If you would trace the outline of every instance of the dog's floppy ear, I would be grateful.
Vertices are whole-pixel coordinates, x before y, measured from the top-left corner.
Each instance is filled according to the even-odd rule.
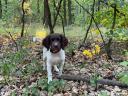
[[[44,47],[45,46],[48,50],[50,46],[50,36],[49,35],[44,38],[42,43]]]
[[[62,45],[62,49],[64,49],[68,44],[68,39],[63,35],[61,35],[61,39],[62,43],[61,41]]]

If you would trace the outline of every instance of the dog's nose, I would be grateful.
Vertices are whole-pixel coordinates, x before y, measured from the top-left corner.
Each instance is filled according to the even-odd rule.
[[[54,47],[58,47],[58,43],[54,43]]]

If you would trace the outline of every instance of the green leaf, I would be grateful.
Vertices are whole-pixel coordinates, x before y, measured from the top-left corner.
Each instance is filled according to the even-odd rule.
[[[97,95],[100,96],[109,96],[107,93],[107,91],[102,91]]]
[[[128,84],[128,74],[124,74],[119,80],[124,83],[127,84]]]
[[[11,96],[16,96],[16,92],[14,90],[11,94]]]
[[[32,96],[39,96],[38,88],[37,87],[33,87],[31,88]]]
[[[124,61],[119,63],[121,64],[119,65],[126,66],[124,67],[128,66],[128,61]]]

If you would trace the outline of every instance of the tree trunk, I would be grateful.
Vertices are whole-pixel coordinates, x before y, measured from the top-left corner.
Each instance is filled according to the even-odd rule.
[[[37,12],[39,15],[40,11],[40,0],[37,0]]]
[[[97,11],[100,11],[100,0],[98,0],[97,8],[98,6]]]
[[[48,12],[47,14],[47,10],[46,6],[47,8],[46,4],[46,0],[44,0],[44,15],[43,20],[43,24],[45,24],[45,26],[48,26],[48,22],[47,19],[48,17],[47,16]]]
[[[22,0],[22,28],[21,33],[21,37],[23,37],[24,33],[25,21],[25,13],[24,6],[25,0]]]
[[[107,42],[106,47],[108,58],[108,59],[112,59],[112,52],[111,48],[113,37],[110,37],[108,43]],[[113,32],[115,27],[116,21],[116,9],[117,5],[115,4],[113,4],[113,11],[114,9],[113,17],[113,21],[112,26],[110,32],[111,36],[113,36]]]
[[[61,13],[59,13],[61,8],[61,4],[63,0],[61,0],[58,2],[58,6],[56,8],[56,14],[55,19],[53,25],[53,29],[55,26],[57,21],[58,15]],[[55,6],[57,5],[55,4],[54,4]]]
[[[54,32],[51,20],[51,14],[49,6],[48,0],[44,0],[44,17],[43,22],[44,24],[49,26],[50,32],[50,33],[54,33]]]
[[[2,18],[2,4],[1,0],[0,1],[0,18]]]
[[[5,12],[7,12],[7,8],[8,0],[5,0]]]
[[[69,16],[68,20],[68,24],[71,25],[72,23],[72,19],[71,6],[71,0],[68,0],[68,18]]]
[[[56,13],[56,4],[55,0],[53,0],[53,4],[55,9],[53,11],[53,21],[55,21]]]
[[[67,21],[66,10],[66,0],[63,0],[63,4],[64,14],[64,25],[66,26],[67,25]]]

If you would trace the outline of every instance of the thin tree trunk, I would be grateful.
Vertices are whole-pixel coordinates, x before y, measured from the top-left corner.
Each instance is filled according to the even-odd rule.
[[[21,37],[23,37],[24,33],[25,21],[25,13],[24,6],[25,0],[23,0],[22,3],[22,28],[21,33]]]
[[[64,25],[64,21],[62,20],[64,20],[60,13],[57,14],[60,16],[62,23],[63,33],[65,37],[65,32]],[[57,12],[58,10],[58,9],[54,1],[54,6],[56,10]]]
[[[98,0],[97,8],[98,6],[97,11],[100,11],[100,0]]]
[[[56,10],[56,4],[55,0],[53,0],[53,5],[55,9],[54,8],[53,15],[53,19],[55,22]]]
[[[40,11],[40,0],[37,0],[37,12],[39,15]]]
[[[68,0],[68,18],[69,16],[68,20],[68,24],[71,25],[72,21],[72,17],[71,8],[71,2],[72,4],[71,0]]]
[[[64,14],[64,25],[67,25],[67,21],[66,10],[66,0],[63,0],[63,4]]]
[[[92,8],[92,12],[90,22],[89,26],[88,26],[86,34],[83,41],[84,44],[86,40],[90,29],[92,24],[94,14],[95,4],[95,0],[93,0],[93,4],[91,10]]]
[[[44,0],[44,18],[43,22],[44,24],[49,26],[50,32],[50,33],[54,33],[54,32],[51,19],[51,14],[49,6],[48,0]]]
[[[59,14],[61,7],[62,0],[60,0],[58,3],[57,11],[53,25],[53,29],[54,28],[56,24],[57,18]]]
[[[46,4],[46,0],[44,0],[44,15],[43,20],[43,24],[45,24],[45,26],[48,26],[48,24],[47,17],[48,19],[47,13],[48,15],[47,11],[46,6],[47,8]]]
[[[0,18],[2,18],[2,4],[1,0],[0,1]]]
[[[112,53],[111,46],[113,38],[111,37],[110,36],[108,43],[107,42],[106,47],[108,58],[108,59],[112,59]],[[113,16],[113,21],[112,26],[110,32],[111,36],[113,36],[113,32],[116,22],[116,4],[113,4],[114,11]]]
[[[5,12],[7,12],[7,8],[8,0],[5,0]]]

